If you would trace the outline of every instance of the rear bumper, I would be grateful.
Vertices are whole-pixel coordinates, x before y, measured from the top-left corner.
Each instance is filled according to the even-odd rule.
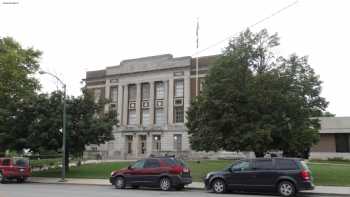
[[[315,186],[312,181],[305,181],[298,184],[298,189],[299,191],[306,190],[314,190]]]
[[[192,177],[184,177],[177,175],[176,176],[172,176],[170,177],[173,185],[187,185],[192,183]]]

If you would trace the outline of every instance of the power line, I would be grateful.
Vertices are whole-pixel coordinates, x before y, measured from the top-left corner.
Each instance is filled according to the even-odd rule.
[[[274,12],[268,16],[260,20],[255,23],[251,24],[253,25],[248,26],[248,28],[252,28],[260,24],[261,23],[266,22],[264,21],[268,20],[284,11],[297,4],[298,2],[298,0],[297,0],[292,3]],[[237,32],[225,38],[205,48],[194,53],[192,56],[195,56],[201,53],[226,41],[239,34],[241,32]]]

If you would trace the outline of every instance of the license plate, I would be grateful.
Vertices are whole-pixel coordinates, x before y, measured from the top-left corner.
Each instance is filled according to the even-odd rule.
[[[20,169],[20,172],[24,172],[24,169]]]
[[[183,171],[184,173],[188,173],[190,171],[186,168],[184,168]]]

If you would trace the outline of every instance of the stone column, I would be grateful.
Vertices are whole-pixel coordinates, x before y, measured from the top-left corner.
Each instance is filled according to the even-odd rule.
[[[127,126],[127,122],[128,116],[127,118],[128,112],[128,84],[124,85],[124,92],[123,107],[123,125],[126,126]]]
[[[132,144],[133,148],[133,152],[134,150],[133,154],[136,158],[138,155],[138,142],[139,138],[138,140],[138,135],[134,134],[133,137],[133,146]]]
[[[154,85],[155,83],[156,82],[152,81],[150,83],[150,96],[149,100],[150,106],[150,112],[149,110],[150,116],[150,122],[149,126],[151,129],[154,125],[155,108],[155,94],[154,89],[155,89]]]
[[[123,93],[123,87],[125,86],[119,85],[118,86],[118,96],[117,111],[117,119],[119,123],[119,125],[123,125],[123,99],[124,101],[123,95],[124,91]]]
[[[105,96],[104,94],[105,99],[109,99],[110,91],[110,80],[108,79],[106,80],[105,91]],[[109,112],[108,111],[110,107],[109,104],[106,104],[104,108],[105,112]]]
[[[168,104],[169,100],[172,100],[169,97],[169,85],[168,80],[164,80],[166,81],[163,81],[164,87],[164,106],[165,122],[166,123],[165,127],[168,128],[168,120],[169,122],[168,117],[169,117],[168,113],[169,109],[168,108]]]
[[[190,82],[191,84],[190,77],[190,71],[187,71],[183,74],[185,75],[184,78],[184,114],[185,112],[184,116],[184,120],[185,124],[187,122],[186,113],[188,109],[190,106],[191,99],[191,95]]]
[[[149,156],[152,152],[152,133],[149,133],[149,135],[147,135],[146,142],[147,151],[146,151]]]
[[[141,83],[137,83],[136,86],[136,124],[139,128],[141,125]]]
[[[168,92],[169,93],[168,96],[168,124],[171,125],[173,124],[173,106],[174,100],[173,102],[174,94],[174,79],[172,78],[169,79]]]

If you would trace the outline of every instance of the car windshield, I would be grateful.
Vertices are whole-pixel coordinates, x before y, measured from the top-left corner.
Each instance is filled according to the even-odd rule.
[[[24,158],[14,158],[13,160],[15,165],[21,167],[26,167],[30,164],[29,163],[28,159]]]
[[[224,168],[224,171],[230,171],[231,168],[233,168],[231,167],[235,165],[240,161],[236,161],[228,165]]]

